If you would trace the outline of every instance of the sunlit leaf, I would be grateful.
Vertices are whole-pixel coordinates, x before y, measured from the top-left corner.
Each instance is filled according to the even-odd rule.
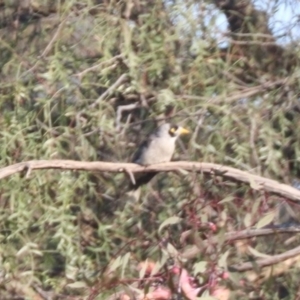
[[[244,218],[244,223],[245,227],[250,227],[252,222],[252,214],[248,213],[247,213]]]
[[[261,190],[262,188],[262,186],[256,182],[253,178],[253,177],[250,176],[249,179],[251,188],[255,190]]]
[[[86,288],[88,287],[86,283],[82,281],[78,281],[73,283],[67,284],[68,289],[69,288],[74,289],[79,289]]]
[[[252,255],[256,257],[267,258],[271,257],[270,255],[262,253],[253,248],[249,246],[248,247],[248,248]]]
[[[195,275],[199,273],[204,273],[206,271],[207,263],[206,261],[202,261],[195,263],[193,266],[193,274]]]
[[[230,251],[231,250],[227,250],[226,252],[222,254],[222,255],[219,259],[218,261],[218,265],[219,267],[227,269],[227,261]]]
[[[161,232],[163,228],[169,225],[172,225],[177,224],[181,222],[182,218],[175,216],[173,216],[169,218],[164,221],[160,226],[158,230],[159,234]]]
[[[227,196],[222,200],[218,203],[224,203],[233,201],[235,198],[234,196],[230,195]]]
[[[167,248],[168,254],[172,257],[177,257],[178,255],[178,250],[170,243],[168,243]]]
[[[139,276],[140,280],[142,277],[143,279],[146,273],[146,271],[148,267],[148,260],[146,260],[142,265],[142,267],[139,271]]]
[[[122,257],[120,256],[118,256],[109,267],[110,272],[111,271],[114,271],[121,265],[122,261]]]
[[[121,262],[122,270],[121,275],[122,279],[124,276],[125,270],[128,264],[131,254],[132,253],[128,252],[122,257]]]
[[[276,215],[276,212],[274,211],[267,213],[263,218],[259,220],[255,227],[258,229],[263,227],[271,223],[274,219]]]
[[[202,300],[218,300],[218,299],[212,296],[201,296],[203,297],[198,297],[195,299],[199,300],[197,299]]]

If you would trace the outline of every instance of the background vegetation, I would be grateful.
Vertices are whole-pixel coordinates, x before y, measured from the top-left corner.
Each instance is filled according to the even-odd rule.
[[[132,154],[145,135],[165,119],[188,127],[193,133],[179,142],[174,159],[220,163],[290,184],[300,176],[299,152],[299,96],[300,88],[299,65],[299,45],[288,27],[283,33],[284,41],[278,39],[268,18],[282,5],[296,6],[296,1],[269,1],[266,12],[249,0],[180,1],[140,0],[114,1],[105,0],[73,1],[19,1],[0,1],[0,77],[0,157],[2,166],[33,159],[70,159],[86,161],[129,161]],[[215,176],[210,178],[199,174],[183,173],[161,174],[148,186],[143,188],[140,202],[119,201],[126,188],[124,174],[96,173],[47,170],[13,176],[0,182],[0,299],[105,299],[109,297],[128,299],[138,292],[141,300],[153,281],[173,292],[166,299],[180,295],[189,299],[208,293],[222,299],[270,299],[296,299],[300,297],[298,258],[268,270],[254,263],[250,270],[239,272],[232,266],[270,255],[283,253],[299,244],[299,235],[280,234],[228,243],[224,234],[253,227],[262,219],[261,227],[272,221],[279,204],[286,203],[284,199]],[[194,278],[193,295],[187,293],[182,284],[184,271]],[[151,276],[144,263],[146,259],[160,268],[156,277]],[[299,16],[296,11],[291,25],[299,29]],[[187,252],[195,246],[198,250],[191,255]],[[225,21],[220,28],[218,23],[222,15]],[[180,269],[181,283],[175,280]],[[297,204],[290,209],[297,214]]]

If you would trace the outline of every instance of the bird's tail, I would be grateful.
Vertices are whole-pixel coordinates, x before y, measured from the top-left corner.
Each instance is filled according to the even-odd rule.
[[[158,173],[156,172],[149,172],[136,177],[135,179],[135,183],[130,182],[129,190],[135,190],[139,188],[141,186],[145,184],[146,184],[151,181],[153,177]]]
[[[156,172],[149,172],[136,177],[135,179],[135,183],[130,183],[128,192],[127,193],[128,196],[132,197],[137,200],[138,200],[140,196],[141,189],[140,187],[145,184],[146,184],[151,181],[151,179],[158,173]]]

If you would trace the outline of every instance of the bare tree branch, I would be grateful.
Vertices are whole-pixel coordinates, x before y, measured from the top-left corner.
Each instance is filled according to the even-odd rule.
[[[184,161],[173,162],[151,165],[146,167],[131,163],[93,162],[87,162],[67,160],[33,160],[31,161],[23,162],[0,169],[0,179],[2,179],[22,171],[42,169],[57,169],[80,170],[88,171],[111,172],[129,172],[133,173],[150,172],[165,172],[176,171],[180,169],[207,174],[213,176],[219,176],[231,179],[232,180],[249,184],[254,189],[266,191],[282,196],[299,203],[300,199],[300,191],[293,187],[279,182],[230,167],[211,163],[192,162]]]
[[[283,226],[281,227],[275,228],[277,227],[271,228],[251,229],[242,230],[242,231],[231,232],[225,233],[226,242],[227,241],[232,241],[237,240],[246,239],[254,237],[263,236],[282,233],[299,233],[300,231],[300,227],[298,226],[291,226],[287,227]]]
[[[230,270],[233,271],[241,272],[251,270],[258,267],[264,267],[276,264],[296,256],[300,256],[300,246],[299,246],[295,248],[287,251],[281,254],[271,256],[271,257],[256,260],[253,262],[248,262],[230,266]]]
[[[279,234],[290,233],[300,233],[300,226],[293,225],[295,226],[282,226],[266,228],[257,229],[253,228],[239,231],[234,231],[225,233],[225,238],[224,242],[231,242],[239,240],[248,239],[256,237]],[[200,248],[199,245],[194,245],[190,246],[186,249],[183,250],[181,254],[183,258],[188,259],[192,259],[198,256],[203,250],[203,249],[207,247],[207,240],[203,240],[203,248]],[[210,237],[209,243],[218,243],[220,238],[216,237]],[[184,233],[186,237],[187,236],[192,233],[192,230],[189,230]]]

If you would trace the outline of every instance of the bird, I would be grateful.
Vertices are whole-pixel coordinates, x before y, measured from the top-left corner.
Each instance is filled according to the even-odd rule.
[[[168,123],[164,123],[157,128],[138,148],[133,157],[131,162],[145,166],[160,163],[172,161],[171,160],[175,150],[175,143],[179,136],[184,134],[188,134],[190,132],[188,130],[180,126]],[[129,187],[129,191],[133,192],[138,190],[140,186],[148,183],[158,172],[147,172],[147,173],[136,176],[135,182],[131,182]]]

